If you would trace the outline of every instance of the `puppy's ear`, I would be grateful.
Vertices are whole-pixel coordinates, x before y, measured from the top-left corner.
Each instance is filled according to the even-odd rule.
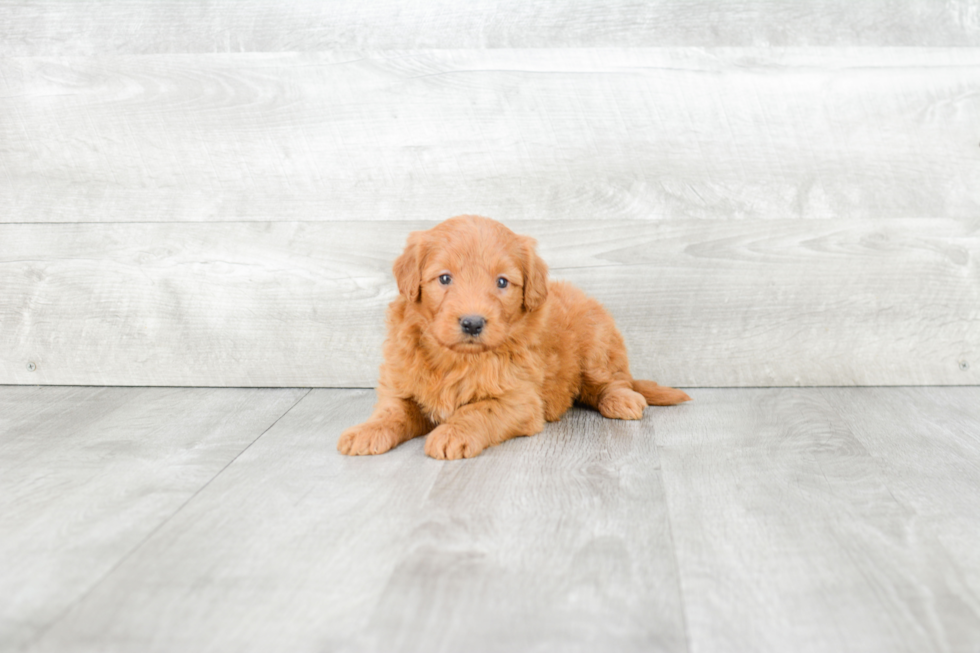
[[[523,306],[526,311],[533,311],[540,307],[546,300],[548,293],[547,265],[535,252],[536,241],[532,238],[523,236],[521,245],[522,253],[522,263],[524,280],[523,295]]]
[[[421,293],[421,269],[423,254],[423,245],[424,238],[422,232],[412,232],[408,238],[405,250],[395,261],[393,265],[393,271],[399,291],[411,302],[419,301]]]

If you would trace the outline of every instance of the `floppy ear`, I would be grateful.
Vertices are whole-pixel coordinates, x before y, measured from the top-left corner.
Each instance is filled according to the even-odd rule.
[[[393,265],[393,271],[399,291],[410,301],[414,302],[419,300],[421,293],[422,244],[423,238],[422,232],[412,232],[408,238],[405,250],[395,261]]]
[[[522,262],[524,281],[523,294],[524,292],[523,304],[525,311],[533,311],[539,308],[546,300],[548,293],[547,264],[535,253],[536,241],[532,238],[524,236],[521,247],[522,251]]]

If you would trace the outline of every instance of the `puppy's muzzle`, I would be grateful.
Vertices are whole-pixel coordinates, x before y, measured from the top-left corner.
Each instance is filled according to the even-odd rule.
[[[477,315],[468,315],[460,318],[459,322],[461,330],[467,335],[470,336],[475,337],[479,335],[485,327],[486,321],[484,317]]]

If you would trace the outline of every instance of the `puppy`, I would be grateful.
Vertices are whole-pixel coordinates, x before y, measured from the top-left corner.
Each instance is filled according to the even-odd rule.
[[[631,377],[624,342],[611,317],[599,303],[568,283],[547,280],[547,266],[535,252],[536,242],[489,218],[459,215],[425,231],[410,233],[405,251],[392,265],[400,294],[388,307],[387,332],[375,409],[368,421],[343,431],[336,448],[347,455],[381,454],[405,441],[426,434],[425,453],[436,459],[468,458],[513,437],[538,434],[546,421],[556,421],[577,401],[597,409],[607,419],[641,419],[646,405],[671,405],[690,400],[684,392]]]

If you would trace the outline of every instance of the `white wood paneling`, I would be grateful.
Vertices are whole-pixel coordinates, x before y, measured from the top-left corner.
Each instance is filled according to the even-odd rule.
[[[974,0],[896,0],[855,3],[851,0],[788,2],[784,0],[690,0],[571,2],[563,0],[473,0],[463,3],[450,0],[387,0],[367,3],[356,0],[292,0],[288,2],[213,0],[207,2],[107,0],[5,0],[0,6],[0,54],[95,54],[290,51],[363,48],[509,48],[715,46],[773,45],[872,46],[963,46],[980,44],[980,10]]]
[[[976,219],[980,216],[980,6],[975,0],[789,3],[778,0],[543,3],[479,0],[464,5],[439,1],[232,3],[39,0],[0,4],[0,383],[365,386],[375,382],[384,308],[394,291],[388,270],[409,229],[461,213],[485,214],[537,235],[557,275],[574,281],[608,304],[626,334],[637,374],[680,385],[978,383],[980,364]]]
[[[0,222],[291,220],[430,220],[467,212],[514,220],[725,218],[821,218],[974,217],[980,213],[980,94],[980,48],[712,48],[650,48],[636,49],[449,50],[275,54],[4,58],[0,83]]]
[[[0,391],[0,560],[0,650],[19,651],[86,596],[128,556],[140,546],[308,391],[289,389],[274,390],[2,387]]]
[[[511,223],[514,230],[535,236],[555,278],[568,278],[607,305],[625,335],[635,375],[678,386],[977,384],[980,365],[980,224],[975,220],[881,220],[869,221],[636,221]],[[0,225],[0,296],[0,325],[9,345],[0,350],[0,383],[363,387],[374,384],[380,359],[384,308],[397,292],[389,269],[410,231],[433,223],[336,223],[54,224]]]

